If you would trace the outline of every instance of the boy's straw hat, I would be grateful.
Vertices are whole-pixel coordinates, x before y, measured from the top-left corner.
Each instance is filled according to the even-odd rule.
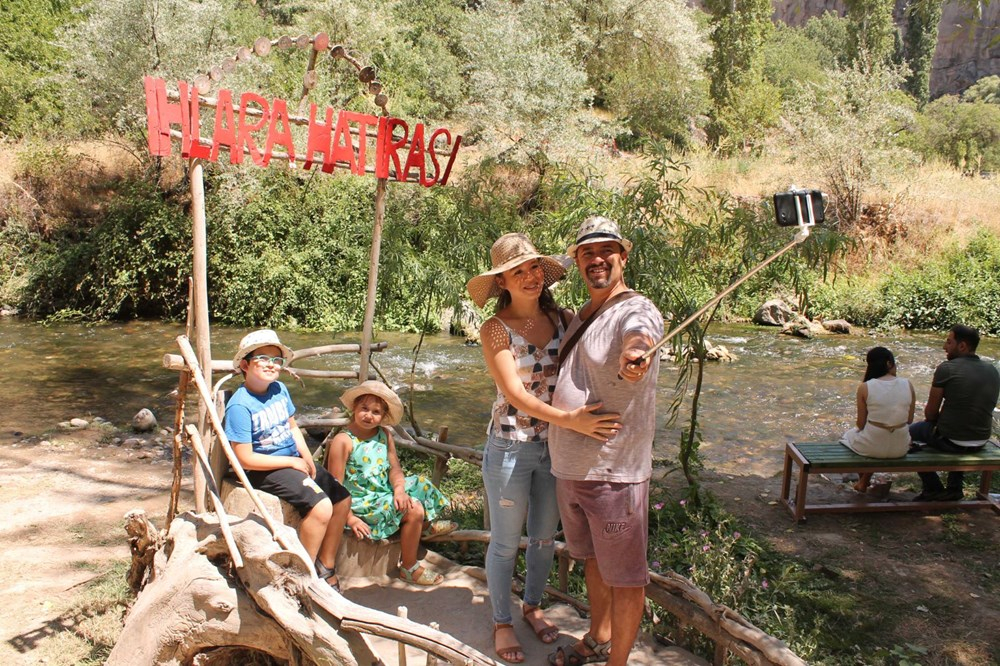
[[[577,233],[576,242],[567,248],[567,255],[575,259],[577,248],[582,245],[610,241],[614,241],[620,244],[627,253],[631,251],[633,244],[622,236],[617,223],[603,216],[591,216],[584,220]]]
[[[501,236],[491,247],[491,258],[492,268],[468,281],[467,290],[474,303],[482,308],[489,299],[499,296],[502,292],[494,277],[531,259],[538,259],[544,274],[544,286],[548,287],[561,279],[565,274],[565,268],[558,255],[548,256],[540,254],[527,236],[521,233],[511,233]]]
[[[389,412],[383,419],[383,425],[391,426],[400,422],[403,416],[403,406],[400,399],[394,391],[384,383],[373,380],[368,380],[347,390],[341,397],[341,401],[347,409],[353,412],[356,400],[361,396],[370,394],[379,397],[387,404]]]
[[[292,349],[281,343],[277,335],[273,330],[267,329],[262,329],[252,332],[243,337],[239,344],[239,349],[234,357],[233,366],[236,371],[240,371],[240,362],[249,354],[259,348],[267,346],[275,346],[281,349],[282,355],[285,359],[290,361],[293,357],[294,353]]]

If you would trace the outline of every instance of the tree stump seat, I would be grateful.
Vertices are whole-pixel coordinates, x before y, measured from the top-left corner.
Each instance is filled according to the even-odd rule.
[[[394,535],[387,540],[375,541],[368,539],[359,539],[350,531],[346,531],[337,554],[336,569],[338,575],[350,577],[395,577],[398,573],[400,550],[399,535]],[[250,498],[249,494],[235,478],[228,476],[223,479],[221,497],[226,513],[233,516],[245,516],[251,513],[259,514],[258,509]],[[302,520],[297,511],[288,503],[271,494],[258,490],[257,494],[272,520],[298,530]]]

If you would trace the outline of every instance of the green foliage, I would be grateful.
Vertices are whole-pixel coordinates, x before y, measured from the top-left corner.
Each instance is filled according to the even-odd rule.
[[[835,59],[835,53],[826,43],[810,37],[805,29],[798,29],[778,24],[764,47],[764,73],[768,81],[779,88],[781,97],[785,98],[791,96],[801,86],[821,83],[826,78],[826,70]]]
[[[1000,76],[994,75],[980,79],[962,93],[962,100],[965,102],[975,102],[980,101],[988,103],[1000,105]]]
[[[939,258],[931,259],[923,265],[909,268],[896,268],[873,283],[848,282],[836,288],[820,287],[814,290],[814,308],[817,313],[832,317],[841,317],[868,327],[946,330],[957,323],[969,324],[987,335],[1000,334],[1000,287],[996,280],[1000,265],[1000,239],[983,229],[964,248],[956,244],[946,248]]]
[[[939,0],[917,0],[908,5],[906,10],[907,28],[905,42],[907,60],[910,70],[906,83],[906,89],[922,106],[930,100],[930,78],[933,55],[938,42],[938,28],[943,10],[943,2]]]
[[[904,142],[926,158],[939,157],[967,173],[1000,170],[1000,105],[981,100],[972,102],[960,101],[958,97],[949,95],[937,99],[926,106],[915,122]]]
[[[544,0],[529,0],[515,4],[494,0],[485,0],[468,16],[467,31],[463,36],[462,45],[468,67],[469,98],[463,112],[472,132],[483,140],[485,149],[491,154],[518,161],[541,154],[570,141],[566,131],[573,126],[569,120],[590,98],[586,74],[574,56],[571,46],[547,29],[548,3]]]
[[[895,4],[893,0],[846,0],[847,16],[849,22],[848,35],[852,48],[852,60],[866,68],[877,68],[888,66],[893,60],[895,53],[895,43],[896,31],[892,13]]]
[[[40,246],[23,291],[23,304],[27,313],[37,316],[68,310],[85,313],[89,319],[127,319],[141,317],[179,318],[186,309],[186,280],[190,264],[189,244],[190,222],[179,207],[164,206],[160,193],[148,182],[134,181],[124,184],[102,223],[90,231],[68,228],[59,229],[49,241]]]
[[[831,200],[826,215],[849,227],[859,219],[866,194],[875,186],[881,184],[887,175],[904,167],[911,159],[909,152],[898,147],[896,136],[912,116],[911,104],[898,89],[903,76],[899,68],[871,66],[857,63],[846,69],[832,71],[823,83],[803,88],[786,105],[784,114],[791,130],[790,141],[804,167],[815,170]]]
[[[772,8],[768,0],[741,0],[734,2],[713,0],[707,4],[713,15],[711,38],[713,50],[708,67],[711,78],[710,92],[713,105],[713,134],[717,141],[726,137],[734,148],[749,148],[762,139],[764,130],[775,123],[780,105],[780,95],[777,89],[764,78],[764,46],[772,30],[770,19]]]
[[[81,2],[68,0],[5,0],[0,6],[0,137],[20,138],[31,135],[50,136],[57,132],[74,133],[89,125],[89,118],[64,94],[65,78],[65,63],[72,58],[72,51],[65,50],[57,44],[57,37],[61,29],[73,21],[75,8]]]
[[[764,631],[785,641],[794,652],[809,663],[855,663],[849,658],[856,650],[852,639],[869,641],[877,629],[872,618],[860,614],[852,590],[809,571],[802,563],[782,557],[756,538],[710,498],[699,506],[687,500],[676,501],[667,495],[654,499],[650,511],[650,568],[661,571],[672,570],[688,578],[714,601],[734,609]],[[700,646],[703,656],[710,658],[712,646],[705,640]]]
[[[611,110],[626,122],[632,137],[666,138],[682,147],[687,141],[689,119],[703,112],[706,102],[706,84],[703,69],[709,51],[704,32],[697,24],[697,15],[686,3],[669,0],[652,3],[637,3],[620,0],[602,0],[583,2],[563,2],[570,9],[564,25],[556,28],[564,39],[576,42],[576,56],[586,68],[589,83],[595,94],[595,105]]]

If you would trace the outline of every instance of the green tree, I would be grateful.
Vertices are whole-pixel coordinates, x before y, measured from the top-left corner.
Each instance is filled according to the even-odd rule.
[[[943,0],[913,0],[906,8],[907,28],[905,40],[907,62],[910,70],[906,83],[906,89],[918,102],[921,107],[928,102],[930,97],[930,78],[933,55],[938,42],[938,28],[943,10]]]
[[[991,171],[1000,170],[1000,106],[983,101],[967,102],[948,94],[928,104],[918,116],[908,135],[907,144],[925,157],[939,157],[965,172],[976,173],[982,170]]]
[[[730,140],[733,147],[749,148],[762,138],[762,131],[776,122],[780,101],[780,91],[764,77],[764,46],[772,30],[770,19],[772,9],[769,0],[712,0],[707,4],[712,14],[711,41],[714,49],[708,65],[711,78],[710,92],[713,105],[712,120],[712,135],[720,144]]]
[[[88,119],[63,93],[65,63],[71,56],[72,51],[61,48],[56,42],[61,29],[73,21],[75,2],[68,0],[5,0],[0,6],[0,136],[19,138],[29,134],[50,134],[57,131],[79,132],[89,124]]]
[[[856,61],[864,61],[875,67],[889,64],[893,60],[896,41],[896,30],[893,17],[894,0],[846,0],[850,42],[853,46],[852,59]]]
[[[972,102],[981,101],[993,104],[1000,105],[1000,76],[995,75],[986,77],[980,79],[962,93],[962,100],[965,102]]]
[[[831,72],[826,81],[818,85],[803,87],[786,105],[784,116],[789,122],[790,141],[806,175],[814,175],[822,180],[823,188],[830,195],[834,218],[847,226],[859,220],[867,194],[889,174],[904,167],[913,160],[910,152],[899,147],[897,138],[913,117],[912,101],[898,89],[904,75],[899,67],[869,65],[860,61],[848,68]]]
[[[494,0],[484,0],[476,11],[470,13],[462,45],[468,68],[469,95],[463,114],[475,136],[480,139],[487,154],[520,162],[567,149],[580,135],[574,131],[574,118],[590,99],[587,77],[571,46],[546,28],[549,9],[546,0],[527,0],[517,4]]]

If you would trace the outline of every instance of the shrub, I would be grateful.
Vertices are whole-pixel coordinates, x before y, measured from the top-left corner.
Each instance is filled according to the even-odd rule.
[[[1000,105],[984,101],[966,102],[955,96],[944,96],[927,105],[922,113],[917,116],[914,124],[906,138],[906,143],[926,158],[938,156],[965,172],[976,173],[982,170],[989,171],[1000,170]]]

